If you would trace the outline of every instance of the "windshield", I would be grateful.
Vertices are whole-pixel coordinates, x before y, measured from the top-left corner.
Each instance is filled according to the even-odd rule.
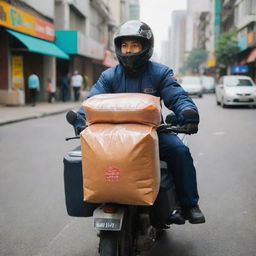
[[[182,80],[182,84],[202,84],[200,82],[200,78],[198,77],[184,77]]]
[[[231,87],[240,86],[253,86],[253,82],[252,84],[251,80],[244,78],[229,78],[225,79],[225,83],[224,81],[225,86]]]

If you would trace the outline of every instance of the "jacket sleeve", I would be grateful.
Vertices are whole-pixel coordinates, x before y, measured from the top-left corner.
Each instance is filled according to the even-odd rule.
[[[103,72],[96,83],[92,86],[92,88],[88,94],[84,99],[85,100],[88,98],[98,94],[110,93],[112,92],[111,81],[108,74],[105,72]],[[81,106],[77,112],[78,118],[77,116],[77,120],[74,124],[74,127],[75,129],[80,126],[84,126],[85,124],[86,117],[85,114],[83,107]]]
[[[96,83],[92,86],[92,88],[89,93],[85,99],[86,99],[95,95],[100,94],[108,93],[112,93],[111,80],[109,72],[103,72]]]
[[[160,95],[163,100],[166,107],[174,112],[177,117],[178,121],[180,125],[191,122],[194,123],[199,123],[199,117],[192,120],[193,119],[187,119],[182,115],[182,111],[185,109],[192,109],[196,111],[198,114],[198,110],[196,106],[192,100],[187,94],[184,90],[176,81],[172,79],[173,73],[172,69],[167,68],[166,67],[162,73],[162,77],[160,85]]]

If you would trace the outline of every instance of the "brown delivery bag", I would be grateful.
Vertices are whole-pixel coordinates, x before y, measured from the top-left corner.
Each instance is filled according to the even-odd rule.
[[[80,135],[81,140],[82,156],[83,185],[84,191],[84,200],[88,202],[101,203],[107,202],[136,205],[153,205],[159,190],[160,176],[158,138],[155,129],[147,125],[135,124],[94,124],[86,128]]]
[[[146,124],[152,126],[158,126],[161,121],[161,115],[160,98],[155,96],[139,93],[115,93],[113,94],[102,94],[96,95],[84,101],[82,105],[85,111],[86,115],[86,119],[89,125],[96,123],[137,123]]]

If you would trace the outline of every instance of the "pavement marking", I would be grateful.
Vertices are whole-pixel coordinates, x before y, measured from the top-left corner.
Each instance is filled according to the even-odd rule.
[[[225,135],[227,133],[223,131],[216,131],[218,132],[214,132],[213,135],[220,136]]]
[[[72,220],[63,227],[60,231],[49,243],[43,250],[42,248],[42,252],[40,252],[36,255],[39,256],[43,256],[45,252],[45,250],[46,252],[48,248],[50,248],[53,243],[57,240],[58,240],[59,237],[62,236],[62,235],[66,229],[68,229],[75,221],[74,219]]]

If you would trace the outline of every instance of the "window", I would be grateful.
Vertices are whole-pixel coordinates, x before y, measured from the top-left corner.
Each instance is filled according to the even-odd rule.
[[[256,0],[248,0],[249,2],[249,14],[252,15],[256,15]]]
[[[226,78],[228,79],[225,79],[225,86],[229,87],[242,86],[253,86],[253,83],[248,79],[231,78]]]
[[[74,8],[73,9],[71,5],[70,12],[70,30],[77,30],[82,33],[85,34],[85,20],[87,20],[76,12]]]

